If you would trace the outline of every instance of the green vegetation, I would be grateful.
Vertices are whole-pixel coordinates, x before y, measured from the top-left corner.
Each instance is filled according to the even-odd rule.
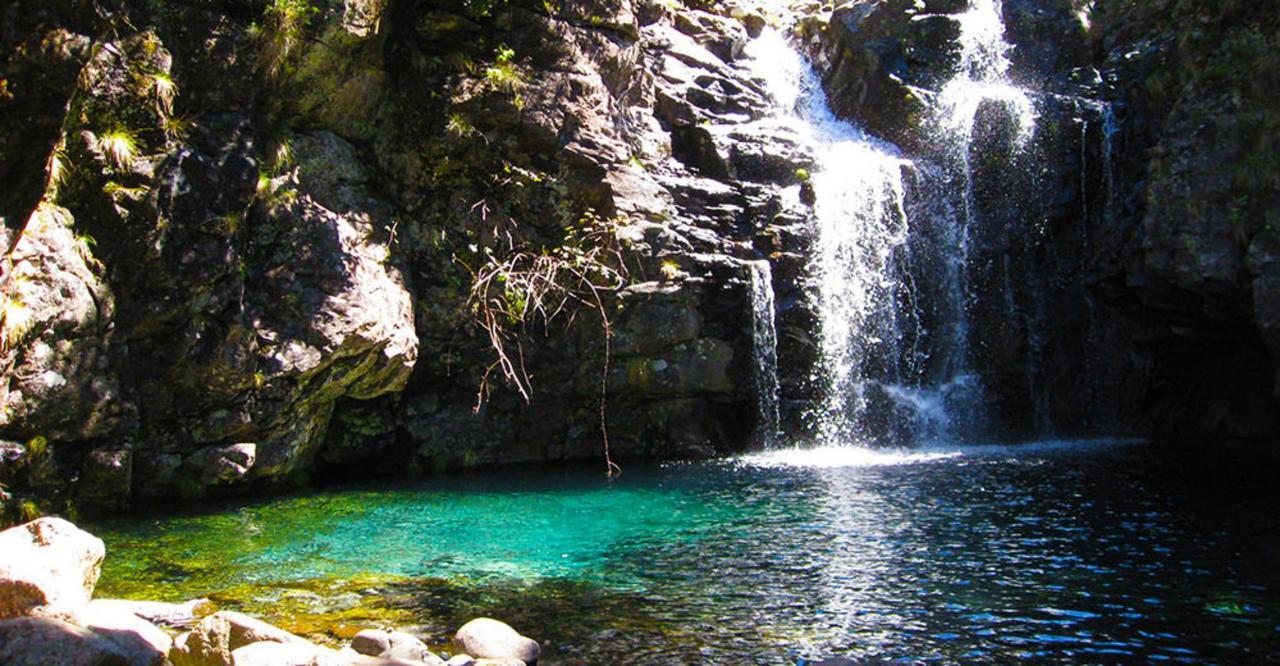
[[[445,129],[451,135],[458,138],[465,138],[475,133],[476,129],[467,118],[465,115],[459,112],[454,112],[449,114]]]
[[[463,0],[463,7],[467,14],[476,19],[480,19],[490,17],[494,12],[497,9],[508,4],[511,0]]]
[[[525,83],[524,77],[514,63],[515,51],[504,45],[499,47],[494,64],[485,70],[485,79],[493,88],[510,93],[516,93]]]
[[[178,93],[178,88],[176,83],[168,72],[157,72],[150,75],[151,86],[157,114],[166,119],[172,115],[174,101]]]
[[[258,43],[259,64],[268,75],[273,77],[281,75],[284,71],[289,58],[303,41],[309,24],[320,11],[310,0],[272,0],[265,10],[262,23],[254,26],[251,33]]]
[[[472,275],[468,307],[477,325],[485,331],[496,358],[485,372],[478,396],[477,409],[490,392],[489,376],[498,370],[527,401],[532,395],[532,383],[524,363],[521,335],[530,325],[540,324],[544,329],[560,317],[573,317],[579,307],[587,307],[600,313],[606,336],[610,333],[603,293],[623,287],[627,279],[616,220],[601,220],[592,215],[587,215],[567,230],[563,243],[555,246],[527,247],[510,244],[505,252],[484,248],[477,266],[455,257]]]
[[[98,138],[98,146],[104,157],[116,168],[122,170],[128,170],[138,153],[138,141],[135,133],[125,128],[117,128],[102,133]]]

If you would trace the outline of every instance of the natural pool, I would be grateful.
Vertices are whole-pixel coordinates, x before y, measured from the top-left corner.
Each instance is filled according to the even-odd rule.
[[[1250,663],[1280,660],[1280,545],[1275,466],[1185,458],[1133,443],[1059,443],[899,452],[858,450],[790,451],[726,461],[627,467],[622,478],[607,482],[597,468],[511,468],[392,487],[344,489],[192,513],[143,516],[88,526],[108,543],[108,555],[98,594],[174,600],[211,595],[221,606],[247,610],[296,631],[335,640],[363,627],[383,623],[415,628],[440,644],[459,624],[477,615],[496,616],[543,643],[544,663],[796,663],[808,657],[845,655],[955,662],[1091,662],[1150,661]]]

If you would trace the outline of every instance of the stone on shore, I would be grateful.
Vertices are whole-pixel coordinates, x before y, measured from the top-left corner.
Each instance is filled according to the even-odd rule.
[[[180,604],[152,601],[116,599],[94,599],[89,605],[119,612],[131,613],[153,624],[181,628],[189,628],[195,624],[198,619],[215,611],[217,607],[206,598],[189,600]]]
[[[389,649],[391,645],[390,638],[387,632],[379,629],[366,629],[357,633],[351,642],[351,648],[356,652],[362,655],[375,656],[380,656]]]
[[[230,611],[220,611],[201,620],[191,632],[178,638],[169,655],[175,666],[222,666],[233,663],[232,652],[247,645],[263,642],[311,646],[310,642],[295,635],[244,614]]]
[[[232,651],[229,666],[347,666],[350,662],[336,651],[308,643],[287,643],[263,641],[239,647]]]
[[[518,660],[528,663],[536,663],[540,654],[540,648],[537,642],[521,635],[515,629],[500,621],[489,618],[477,618],[463,625],[456,633],[453,641],[457,650],[475,657],[478,665],[485,660]]]
[[[106,549],[102,541],[65,520],[51,517],[45,517],[0,532],[0,619],[36,615],[75,621],[78,612],[88,603],[99,576]]]
[[[130,656],[117,644],[97,633],[53,618],[43,617],[23,617],[11,619],[0,620],[0,665],[13,666],[133,666]]]
[[[438,657],[429,651],[428,646],[414,635],[400,631],[393,631],[388,634],[390,642],[389,649],[379,656],[387,658],[394,658],[428,662],[440,661]]]
[[[393,660],[404,660],[415,663],[425,663],[431,666],[445,663],[438,656],[430,652],[428,646],[414,635],[399,631],[388,632],[380,629],[368,629],[360,631],[352,640],[350,647],[354,652],[364,655]]]
[[[131,612],[123,605],[93,601],[88,604],[80,615],[79,624],[115,644],[126,657],[129,664],[140,666],[161,666],[167,662],[172,643],[170,636],[150,622]]]

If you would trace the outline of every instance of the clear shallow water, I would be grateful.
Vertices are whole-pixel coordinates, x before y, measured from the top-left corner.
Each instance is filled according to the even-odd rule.
[[[373,623],[408,625],[441,643],[462,621],[479,614],[497,615],[543,643],[546,663],[790,663],[821,656],[904,658],[934,662],[1024,660],[1070,662],[1157,661],[1239,663],[1280,659],[1280,577],[1274,465],[1173,458],[1140,444],[1051,443],[1026,446],[876,452],[858,449],[767,453],[732,461],[627,468],[621,479],[607,483],[597,469],[515,468],[394,488],[341,490],[187,514],[143,517],[91,526],[109,545],[100,594],[177,599],[210,594],[224,606],[249,610],[301,632],[338,639]]]

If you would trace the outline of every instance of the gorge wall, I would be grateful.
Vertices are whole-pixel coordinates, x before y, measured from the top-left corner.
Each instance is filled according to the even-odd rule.
[[[440,471],[487,464],[602,457],[602,418],[613,456],[696,457],[743,450],[758,440],[752,311],[753,262],[770,261],[776,308],[782,420],[787,431],[804,437],[819,351],[811,273],[813,154],[771,120],[767,86],[754,74],[744,47],[770,24],[790,30],[815,63],[834,111],[928,165],[939,162],[927,107],[956,66],[957,19],[967,2],[871,2],[770,8],[656,0],[269,0],[26,0],[6,7],[0,35],[0,205],[6,245],[0,476],[11,509],[29,496],[111,510],[147,498],[257,491],[351,476]],[[1032,147],[1010,151],[1006,105],[989,103],[976,110],[968,273],[971,364],[983,380],[981,438],[1148,434],[1177,444],[1274,446],[1278,427],[1273,356],[1280,344],[1276,137],[1275,8],[1183,0],[1008,0],[1001,6],[1016,82],[1034,92],[1039,117]],[[538,274],[576,285],[570,291],[529,291]],[[909,188],[906,202],[927,220],[930,197]],[[513,378],[504,378],[490,335],[503,340]],[[926,224],[912,241],[921,257],[937,242]]]

